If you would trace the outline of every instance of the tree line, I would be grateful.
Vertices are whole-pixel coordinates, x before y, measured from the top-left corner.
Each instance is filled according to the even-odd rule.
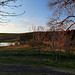
[[[39,51],[40,53],[40,46],[43,46],[41,45],[45,46],[49,46],[52,52],[52,56],[56,56],[55,53],[57,50],[58,48],[59,54],[59,59],[61,57],[61,53],[63,49],[66,53],[67,58],[68,57],[73,54],[73,53],[75,50],[75,41],[74,43],[75,39],[75,30],[70,30],[72,31],[46,31],[40,32],[42,31],[36,32],[34,32],[21,34],[20,39],[20,41],[24,43],[24,44],[28,44],[32,47],[35,48],[33,47],[38,46],[39,47]]]

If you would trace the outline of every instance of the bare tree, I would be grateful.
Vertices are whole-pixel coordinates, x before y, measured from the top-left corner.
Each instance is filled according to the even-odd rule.
[[[53,14],[57,15],[58,16],[65,15],[63,14],[70,15],[74,15],[75,11],[75,0],[48,0],[48,6],[51,11],[51,9],[55,12]]]
[[[56,48],[55,49],[56,40],[56,36],[57,36],[55,31],[53,31],[51,35],[51,39],[52,37],[50,44],[50,45],[52,48],[52,56],[55,56],[55,52]]]
[[[39,48],[39,54],[42,54],[40,53],[41,47],[39,46],[41,46],[44,39],[45,33],[45,31],[43,34],[44,28],[45,27],[39,26],[32,26],[33,32],[33,40],[34,40],[33,44],[34,46],[38,46]]]
[[[66,40],[65,32],[63,31],[59,31],[58,33],[58,37],[57,38],[59,39],[57,39],[59,50],[59,59],[61,56],[61,52],[64,46],[64,43]]]
[[[48,1],[48,6],[50,10],[53,10],[54,13],[52,14],[57,15],[55,17],[57,16],[58,18],[61,18],[62,16],[66,15],[67,17],[63,20],[62,21],[56,23],[56,25],[58,25],[57,27],[61,27],[59,29],[62,29],[63,26],[68,26],[68,28],[66,30],[69,30],[74,25],[75,25],[74,17],[75,18],[75,0],[50,0]],[[58,20],[57,20],[58,21]],[[58,24],[59,24],[59,25]],[[68,26],[69,25],[69,26]]]
[[[0,9],[0,23],[2,26],[2,23],[6,23],[5,24],[10,20],[5,18],[12,16],[10,17],[19,16],[25,13],[25,10],[24,12],[19,14],[16,12],[11,12],[7,10],[8,8],[14,10],[11,8],[15,8],[23,6],[21,5],[23,4],[19,5],[21,4],[17,5],[16,4],[15,2],[19,0],[0,0],[0,7],[4,9],[5,10]],[[14,6],[12,3],[10,2],[14,2]]]
[[[50,27],[50,31],[65,31],[63,30],[67,31],[70,30],[73,25],[75,25],[75,22],[73,20],[74,17],[73,16],[69,16],[62,21],[58,21],[58,19],[56,18],[50,18],[48,21],[47,26]],[[69,18],[73,17],[72,18],[72,19]]]
[[[63,26],[60,21],[57,20],[59,19],[53,18],[49,18],[48,21],[47,26],[48,26],[50,31],[61,31],[59,30],[64,31],[65,27],[66,29],[65,23]]]

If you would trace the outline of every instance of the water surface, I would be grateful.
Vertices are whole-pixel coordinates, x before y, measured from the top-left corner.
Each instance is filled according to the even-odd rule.
[[[16,45],[13,43],[5,42],[1,42],[3,43],[0,43],[0,46],[7,46]]]

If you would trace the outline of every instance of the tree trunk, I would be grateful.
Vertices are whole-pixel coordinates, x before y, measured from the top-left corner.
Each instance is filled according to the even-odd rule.
[[[54,58],[55,54],[54,42],[53,43],[52,55]]]
[[[59,58],[61,57],[61,43],[60,46]]]

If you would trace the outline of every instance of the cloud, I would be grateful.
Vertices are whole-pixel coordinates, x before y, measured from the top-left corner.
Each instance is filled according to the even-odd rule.
[[[26,26],[15,24],[11,24],[8,26],[12,26],[16,28],[18,27],[22,27],[30,29],[33,27],[31,26]]]
[[[27,22],[33,22],[33,20],[25,19],[20,19]]]
[[[12,24],[9,25],[12,26],[16,28],[18,27],[22,27],[22,25]]]
[[[0,23],[0,25],[5,26],[9,25],[6,23]]]

